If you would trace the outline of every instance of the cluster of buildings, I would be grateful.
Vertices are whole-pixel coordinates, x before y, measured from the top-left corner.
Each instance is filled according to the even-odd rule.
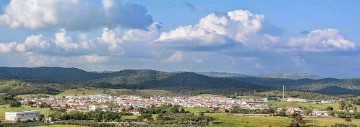
[[[44,105],[45,104],[49,106],[53,109],[66,109],[67,111],[71,111],[75,110],[80,111],[93,111],[98,109],[103,110],[110,110],[114,112],[120,112],[125,110],[134,109],[154,107],[160,106],[166,104],[178,105],[184,107],[191,107],[214,108],[220,108],[229,109],[235,107],[250,109],[267,109],[269,108],[267,104],[263,104],[260,102],[265,102],[261,99],[258,100],[254,99],[235,99],[223,97],[198,97],[194,96],[172,97],[160,97],[162,96],[155,97],[145,98],[134,96],[113,96],[105,94],[99,95],[75,96],[60,97],[38,98],[25,98],[20,102],[23,104],[31,104],[34,106]]]
[[[136,96],[115,96],[104,94],[98,94],[100,95],[72,96],[60,97],[56,96],[44,98],[23,98],[20,102],[24,105],[30,105],[34,107],[39,107],[45,105],[54,109],[64,109],[69,112],[72,111],[79,111],[86,112],[98,110],[108,111],[115,112],[130,113],[136,115],[141,115],[138,111],[139,108],[144,108],[155,107],[160,106],[166,104],[178,105],[184,107],[196,107],[207,108],[220,109],[230,109],[235,107],[239,108],[248,109],[270,109],[266,102],[275,101],[280,101],[281,99],[277,97],[269,97],[261,99],[238,99],[222,97],[203,97],[193,96],[171,97],[165,97],[159,96],[147,98],[144,98]],[[6,120],[14,121],[19,120],[23,121],[28,120],[32,120],[39,117],[40,113],[39,111],[26,111],[22,112],[6,112],[5,114]],[[336,100],[330,100],[326,101],[322,100],[309,100],[294,98],[288,98],[281,101],[296,102],[305,102],[328,103],[332,103]],[[286,110],[286,114],[298,113],[303,114],[303,110],[301,108],[283,107],[276,110]],[[330,112],[324,111],[318,111],[314,110],[310,115],[322,117],[328,117]]]

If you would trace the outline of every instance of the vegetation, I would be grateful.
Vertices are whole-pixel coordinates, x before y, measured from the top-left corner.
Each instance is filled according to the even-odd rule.
[[[220,94],[228,96],[237,93],[235,96],[251,95],[262,96],[270,95],[272,93],[261,93],[261,91],[276,90],[282,89],[282,85],[286,85],[287,91],[292,91],[286,94],[287,96],[309,99],[333,98],[320,94],[335,95],[360,94],[360,79],[335,79],[331,78],[317,79],[295,79],[275,78],[251,76],[244,75],[220,76],[211,77],[200,74],[189,72],[163,72],[151,70],[121,70],[123,71],[101,73],[95,72],[89,72],[75,68],[44,67],[34,68],[16,68],[0,67],[0,92],[15,95],[30,94],[34,94],[38,93],[55,95],[70,89],[72,90],[81,88],[94,89],[117,89],[118,93],[129,93],[120,89],[136,90],[134,91],[145,90],[163,90],[165,95],[174,94],[182,95],[207,94]],[[276,96],[281,96],[281,91],[273,92]],[[77,94],[92,94],[86,91]],[[298,92],[298,90],[303,91],[308,92]],[[117,93],[111,91],[108,93]],[[26,89],[30,87],[32,89]],[[151,94],[145,96],[151,96]]]
[[[275,113],[275,110],[273,109],[251,109],[237,108],[233,108],[232,110],[231,108],[229,112],[232,113],[247,114],[271,114]]]
[[[46,116],[46,115],[51,113],[51,110],[48,108],[40,108],[27,106],[15,107],[11,107],[7,104],[8,105],[0,105],[0,120],[4,120],[5,118],[5,112],[10,112],[23,111],[34,110],[38,110],[42,113],[41,114]]]
[[[360,125],[360,120],[358,119],[352,119],[352,122],[347,122],[342,118],[321,118],[314,117],[310,118],[303,118],[303,119],[307,125],[312,125],[325,126],[329,126],[333,125],[334,126],[336,124],[341,125],[339,124],[348,125],[354,124],[355,125]]]
[[[70,89],[88,88],[91,89],[95,88],[104,89],[119,89],[142,90],[162,90],[181,95],[185,94],[189,95],[206,93],[215,94],[226,94],[238,92],[243,92],[256,90],[261,91],[267,90],[270,88],[254,84],[226,78],[218,78],[210,77],[190,72],[163,72],[151,70],[124,70],[116,72],[103,73],[89,72],[74,68],[54,68],[50,67],[32,68],[12,68],[0,67],[0,92],[16,95],[41,93],[55,95]],[[85,92],[79,94],[87,94],[86,90]],[[119,90],[120,93],[124,91]],[[26,89],[30,87],[32,89]]]
[[[100,111],[101,110],[96,110],[98,111],[94,111],[86,113],[81,112],[77,111],[74,111],[67,113],[62,112],[58,111],[53,111],[51,115],[50,116],[55,119],[66,120],[93,120],[99,122],[108,122],[117,121],[117,122],[121,121],[121,115],[117,113]]]
[[[302,109],[313,110],[326,110],[328,106],[332,107],[337,110],[339,106],[337,103],[320,103],[308,102],[304,103],[296,102],[269,102],[267,103],[270,107],[274,108],[285,107],[301,107]]]
[[[216,120],[212,122],[213,124],[209,126],[218,127],[236,127],[243,126],[260,127],[279,126],[288,126],[291,122],[291,120],[289,118],[285,117],[258,117],[260,116],[250,117],[237,115],[233,115],[224,113],[207,113],[204,115],[214,117],[215,119]]]
[[[21,102],[14,100],[10,102],[10,107],[21,107]]]
[[[205,116],[203,112],[199,112],[197,116],[195,113],[192,113],[179,106],[168,104],[170,105],[163,105],[159,107],[155,107],[146,109],[140,109],[141,116],[138,116],[137,120],[140,121],[150,121],[150,126],[151,124],[158,125],[178,125],[182,126],[197,125],[208,125],[212,120],[213,122],[214,118],[207,116]],[[152,114],[157,114],[156,118],[154,119]]]

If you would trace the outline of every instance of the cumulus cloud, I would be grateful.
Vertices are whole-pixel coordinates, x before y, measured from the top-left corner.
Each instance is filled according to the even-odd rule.
[[[113,27],[120,26],[132,28],[144,29],[153,22],[151,15],[147,14],[146,8],[137,4],[128,3],[122,4],[118,1],[108,0],[102,0],[103,6],[97,6],[95,1],[81,0],[11,0],[9,4],[5,8],[4,13],[0,17],[0,24],[6,25],[12,28],[44,29],[59,28],[64,28],[70,30],[87,30],[93,28],[104,27]]]
[[[0,52],[8,52],[31,53],[64,56],[73,56],[90,55],[99,54],[109,56],[119,56],[126,55],[139,56],[143,54],[149,54],[152,50],[151,42],[156,39],[159,35],[158,28],[159,30],[159,25],[155,23],[147,28],[149,30],[136,29],[132,29],[124,31],[121,31],[119,27],[113,28],[104,28],[101,34],[97,37],[89,39],[86,34],[80,34],[76,37],[69,35],[65,29],[61,29],[61,30],[55,33],[53,38],[47,38],[40,34],[38,35],[31,35],[26,38],[24,42],[18,42],[0,43]]]
[[[298,50],[308,51],[313,52],[319,52],[338,51],[342,51],[355,50],[357,47],[354,42],[351,41],[346,39],[345,38],[337,29],[318,29],[320,30],[315,30],[311,31],[304,37],[299,37],[290,39],[288,46],[291,48]]]
[[[157,41],[166,43],[173,42],[180,46],[182,45],[187,46],[195,43],[199,46],[211,46],[216,45],[222,47],[230,42],[237,42],[240,44],[246,44],[251,36],[257,33],[261,28],[261,24],[265,16],[257,14],[254,14],[249,11],[245,10],[236,10],[228,12],[226,15],[218,15],[214,13],[208,15],[200,19],[199,23],[193,26],[189,25],[190,26],[181,26],[168,32],[163,32]]]

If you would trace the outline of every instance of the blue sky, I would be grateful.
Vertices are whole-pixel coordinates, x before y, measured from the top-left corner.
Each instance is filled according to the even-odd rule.
[[[142,0],[115,1],[111,0],[55,0],[51,1],[43,0],[2,0],[0,4],[1,11],[0,16],[0,66],[26,66],[31,67],[46,66],[74,67],[94,71],[132,69],[152,69],[164,71],[213,71],[255,74],[273,73],[277,72],[292,73],[300,72],[317,74],[327,77],[360,77],[360,65],[360,54],[359,50],[360,34],[360,10],[357,6],[360,2],[356,0],[343,1],[339,0],[303,0],[299,1],[291,0],[268,0],[264,1],[250,0],[209,0],[158,0],[154,1]]]

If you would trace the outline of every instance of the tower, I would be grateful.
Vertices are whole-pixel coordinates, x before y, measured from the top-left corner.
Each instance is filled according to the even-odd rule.
[[[285,94],[284,91],[285,93],[285,88],[283,84],[283,88],[282,97],[283,101],[285,101],[285,96],[284,98]]]

